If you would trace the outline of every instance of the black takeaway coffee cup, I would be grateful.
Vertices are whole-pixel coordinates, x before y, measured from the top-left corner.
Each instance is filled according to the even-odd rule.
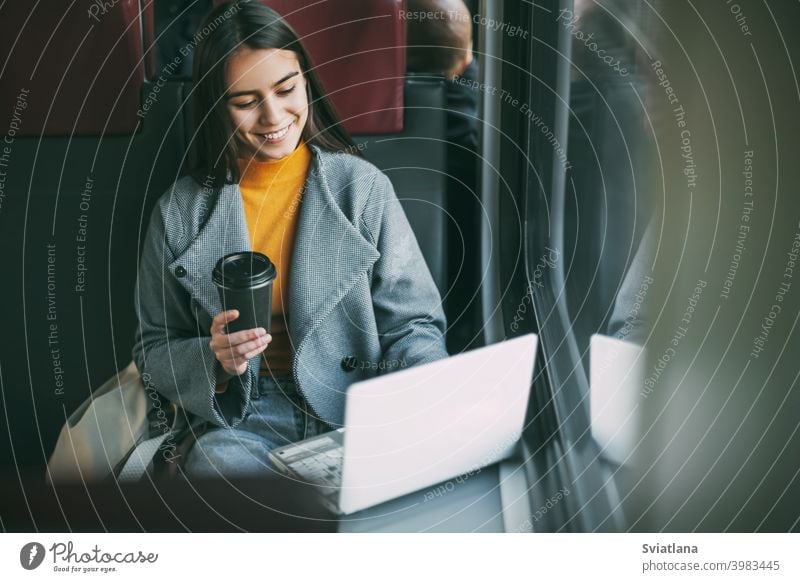
[[[256,252],[247,251],[229,254],[219,259],[212,273],[212,279],[217,288],[224,311],[235,309],[239,311],[239,318],[227,324],[227,333],[262,327],[269,332],[271,324],[272,298],[273,281],[276,277],[276,268],[266,255]]]

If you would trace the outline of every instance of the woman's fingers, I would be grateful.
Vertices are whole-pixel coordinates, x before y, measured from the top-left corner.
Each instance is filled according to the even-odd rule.
[[[227,345],[223,344],[221,351],[223,356],[226,357],[237,358],[242,357],[251,352],[258,350],[257,353],[263,350],[270,342],[272,338],[268,335],[252,340],[235,345],[231,344]]]
[[[223,368],[241,370],[241,372],[237,371],[237,375],[241,373],[246,369],[248,361],[264,351],[267,345],[265,345],[244,355],[244,356],[226,360],[220,362],[223,366]]]
[[[263,351],[272,340],[272,336],[263,328],[259,328],[240,331],[230,334],[225,334],[225,327],[228,323],[237,319],[239,315],[238,310],[229,310],[218,314],[212,319],[210,348],[214,351],[216,358],[228,373],[240,375],[246,370],[248,361]]]
[[[226,371],[231,374],[240,375],[246,370],[248,361],[264,351],[273,338],[268,334],[257,339],[237,346],[226,345],[219,349],[214,350],[216,357]]]
[[[244,330],[229,334],[223,336],[231,346],[236,346],[265,337],[268,335],[264,328],[256,328],[252,329]],[[271,342],[271,335],[269,340]]]
[[[239,318],[239,311],[234,309],[234,310],[223,311],[216,315],[212,320],[211,332],[212,336],[215,334],[224,334],[226,324]]]
[[[232,352],[237,355],[243,354],[264,343],[269,344],[272,340],[272,336],[268,334],[261,328],[246,330],[232,334],[220,334],[213,336],[209,345],[215,352],[226,351]]]
[[[244,357],[247,361],[251,359],[265,350],[269,342],[267,342],[255,348],[251,351],[245,354]]]
[[[216,326],[223,325],[238,318],[239,314],[238,310],[232,309],[234,310],[223,311],[217,314],[212,320],[212,327]]]

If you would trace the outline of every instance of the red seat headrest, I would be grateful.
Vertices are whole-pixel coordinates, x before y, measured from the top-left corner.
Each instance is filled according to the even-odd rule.
[[[0,54],[5,56],[0,69],[0,108],[4,121],[16,119],[16,136],[130,134],[136,130],[140,89],[144,79],[139,0],[77,0],[73,3],[42,3],[14,2],[6,3],[0,12]]]

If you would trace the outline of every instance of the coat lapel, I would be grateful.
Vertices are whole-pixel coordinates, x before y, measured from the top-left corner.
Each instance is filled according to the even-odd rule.
[[[251,244],[238,184],[230,184],[222,187],[208,219],[195,238],[186,249],[169,267],[173,274],[178,266],[183,266],[187,275],[178,279],[191,295],[212,318],[223,309],[212,279],[212,271],[220,257],[230,253],[251,250]]]
[[[380,256],[374,246],[364,238],[340,208],[329,188],[326,178],[326,158],[331,155],[311,145],[314,155],[298,209],[299,214],[289,279],[289,306],[288,323],[293,345],[297,351],[309,335],[336,306],[361,276]],[[251,244],[238,183],[223,187],[206,223],[184,252],[168,266],[173,273],[179,265],[187,271],[186,276],[178,279],[196,301],[213,317],[221,310],[221,303],[211,277],[212,271],[218,259],[228,253],[251,250]]]
[[[289,329],[295,349],[299,352],[308,335],[315,330],[354,285],[359,277],[373,265],[380,255],[376,248],[365,239],[340,208],[330,189],[326,173],[332,171],[327,161],[331,155],[312,145],[314,156],[299,209],[298,222],[290,275]]]

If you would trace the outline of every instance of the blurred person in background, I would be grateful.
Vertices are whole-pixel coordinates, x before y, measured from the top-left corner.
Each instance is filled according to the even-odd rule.
[[[407,33],[407,70],[412,74],[436,76],[445,79],[447,186],[447,205],[454,223],[461,232],[450,237],[450,241],[463,241],[463,245],[448,245],[448,262],[453,272],[458,274],[451,284],[451,290],[447,297],[449,313],[456,314],[448,334],[448,346],[451,352],[464,350],[473,339],[470,330],[475,328],[477,310],[473,304],[480,273],[479,262],[473,258],[481,255],[476,234],[480,232],[480,194],[477,190],[479,160],[478,143],[478,64],[473,53],[473,17],[463,0],[408,0],[406,13]]]

